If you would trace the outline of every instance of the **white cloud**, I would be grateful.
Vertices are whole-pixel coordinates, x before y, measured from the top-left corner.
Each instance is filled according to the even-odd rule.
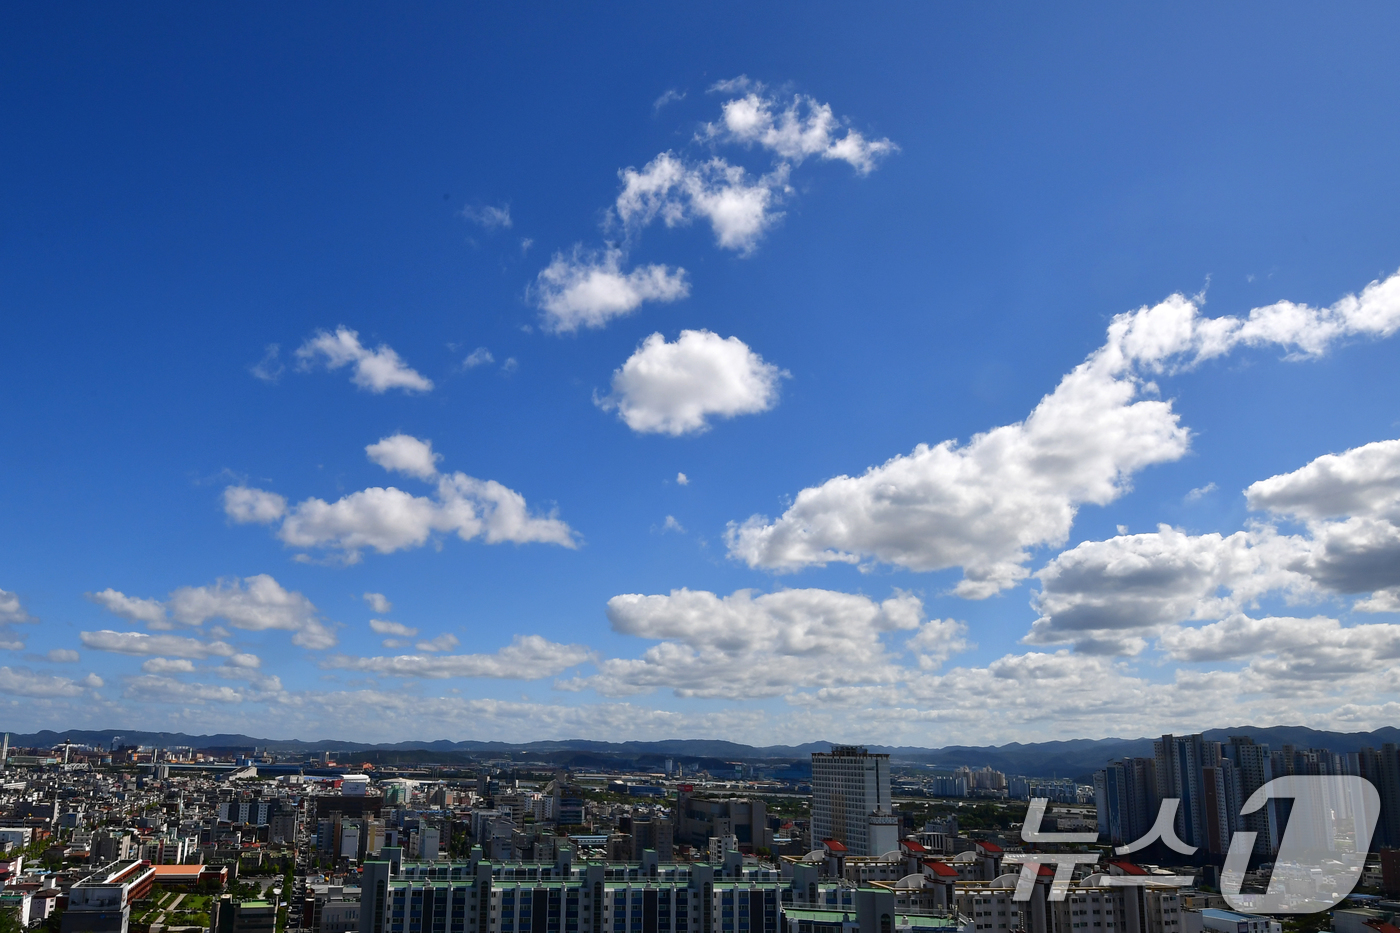
[[[289,509],[276,534],[289,547],[334,549],[347,564],[359,561],[361,549],[368,548],[384,553],[423,546],[433,533],[454,533],[464,541],[480,537],[488,543],[551,543],[570,548],[578,546],[571,528],[553,515],[531,515],[524,497],[498,482],[473,478],[463,473],[440,474],[436,472],[437,455],[431,452],[430,443],[404,435],[394,435],[366,448],[370,458],[384,467],[424,478],[436,477],[434,496],[417,496],[393,487],[373,487],[350,494],[332,503],[312,497]]]
[[[678,102],[685,99],[686,93],[673,88],[667,90],[656,99],[653,104],[653,108],[654,112],[658,112],[667,105],[673,102]]]
[[[690,480],[685,472],[678,472],[677,474],[676,481],[679,485],[684,486],[689,485]]]
[[[371,619],[368,624],[375,633],[411,638],[418,634],[418,629],[394,621],[375,619]]]
[[[776,208],[789,191],[787,166],[781,165],[766,175],[751,178],[746,169],[717,157],[701,163],[689,163],[670,152],[664,152],[639,171],[630,167],[619,172],[624,186],[613,208],[624,229],[635,232],[661,218],[667,227],[686,225],[697,217],[709,222],[720,247],[750,254],[769,228],[784,216]]]
[[[192,661],[185,659],[169,659],[161,657],[153,657],[142,663],[142,671],[149,674],[193,673],[196,669]]]
[[[966,640],[967,628],[965,623],[951,619],[945,620],[933,619],[921,624],[918,631],[906,641],[906,649],[914,654],[921,670],[936,670],[953,655],[969,650],[973,646]]]
[[[1206,485],[1189,490],[1184,497],[1185,501],[1190,502],[1194,502],[1198,501],[1217,490],[1217,485],[1213,482],[1206,483]]]
[[[392,611],[393,605],[384,594],[371,592],[367,592],[362,595],[362,598],[374,613],[386,614]]]
[[[1353,610],[1370,613],[1400,613],[1400,587],[1373,592],[1368,598],[1356,602],[1353,606]]]
[[[114,589],[88,594],[88,598],[122,618],[147,624],[151,629],[168,630],[178,624],[198,626],[211,619],[222,619],[236,628],[254,631],[274,629],[293,632],[292,643],[309,648],[326,648],[336,644],[335,635],[322,619],[312,602],[301,593],[287,590],[269,575],[261,574],[239,580],[235,578],[221,580],[213,586],[179,588],[165,601],[130,597]],[[184,649],[145,648],[131,653],[172,655],[178,657],[202,657],[208,654],[189,654],[188,643],[201,644],[192,639],[175,638],[171,645],[187,645]],[[123,641],[106,638],[101,650],[128,650],[111,645],[153,645],[162,643],[146,635],[127,633],[133,637]],[[213,641],[212,653],[227,656],[233,652],[225,643]],[[218,637],[227,635],[221,627],[213,626],[210,631]]]
[[[17,594],[0,589],[0,650],[21,650],[25,647],[24,636],[10,629],[12,625],[39,622],[25,610]]]
[[[763,86],[739,79],[718,83],[712,88],[744,93],[742,98],[724,102],[722,122],[706,125],[703,142],[757,145],[774,155],[772,167],[757,175],[719,155],[697,160],[673,151],[662,152],[640,169],[630,166],[619,171],[622,187],[603,227],[622,230],[622,247],[629,246],[642,229],[659,220],[669,227],[687,225],[698,219],[709,224],[719,247],[747,255],[753,252],[768,230],[783,218],[781,204],[794,190],[790,183],[791,168],[811,156],[846,161],[862,175],[872,170],[879,159],[898,148],[887,139],[871,140],[835,119],[829,106],[800,95],[785,105],[766,95]],[[653,264],[624,271],[625,250],[612,242],[601,252],[586,252],[577,244],[571,254],[558,253],[538,275],[530,297],[544,313],[544,328],[555,333],[573,332],[582,327],[602,327],[613,318],[632,313],[646,301],[676,301],[690,294],[685,269]],[[679,96],[667,91],[655,104],[656,109]]]
[[[112,588],[108,588],[96,593],[87,593],[86,597],[115,615],[128,621],[144,623],[150,628],[158,630],[167,630],[175,627],[168,617],[165,604],[155,599],[130,597]],[[227,508],[228,496],[226,490],[225,500]]]
[[[78,652],[70,649],[64,649],[59,648],[49,650],[45,655],[46,660],[55,663],[74,663],[80,660],[80,656]]]
[[[1342,453],[1321,456],[1296,471],[1275,476],[1252,484],[1245,492],[1250,508],[1295,516],[1306,521],[1345,516],[1372,518],[1400,519],[1400,440],[1387,440],[1367,444]]]
[[[90,674],[81,681],[75,681],[71,678],[35,673],[24,668],[0,666],[0,694],[5,694],[40,699],[83,696],[89,689],[103,685],[101,679]]]
[[[478,347],[464,359],[463,366],[469,369],[484,365],[488,365],[494,363],[494,357],[487,347]]]
[[[365,450],[370,460],[390,472],[400,472],[419,479],[430,480],[438,475],[437,463],[443,456],[432,451],[431,442],[400,433],[383,438],[379,442],[366,446]]]
[[[464,207],[461,213],[463,217],[489,231],[502,228],[508,229],[513,226],[508,204],[504,204],[499,207],[489,205],[476,208],[469,206]]]
[[[722,338],[710,331],[683,330],[675,343],[668,343],[659,332],[647,337],[624,365],[613,373],[611,394],[594,401],[605,410],[617,410],[621,419],[637,433],[662,433],[675,436],[707,430],[709,416],[730,417],[769,410],[777,403],[779,380],[788,374],[758,355],[736,337]]]
[[[1324,617],[1303,618],[1271,617],[1257,619],[1237,615],[1199,628],[1182,627],[1164,634],[1159,643],[1173,660],[1192,662],[1216,662],[1241,659],[1249,660],[1246,673],[1264,689],[1282,692],[1303,689],[1318,689],[1318,685],[1306,686],[1307,682],[1318,681],[1323,691],[1350,681],[1349,689],[1359,696],[1358,681],[1370,673],[1382,675],[1375,685],[1385,684],[1392,692],[1395,688],[1395,666],[1400,657],[1400,624],[1371,624],[1344,626],[1336,619]]]
[[[229,519],[240,524],[252,523],[263,524],[277,520],[286,513],[286,500],[282,496],[262,490],[243,486],[228,486],[223,493],[224,510]]]
[[[566,689],[590,688],[606,695],[622,695],[666,687],[680,696],[745,698],[783,695],[801,686],[889,682],[900,675],[881,636],[892,632],[918,629],[924,613],[920,599],[901,593],[880,603],[864,596],[817,589],[788,590],[758,595],[744,589],[724,598],[710,592],[681,589],[666,595],[627,594],[611,598],[606,609],[614,631],[660,641],[637,659],[608,659],[597,662],[599,674],[559,684]]]
[[[206,642],[199,639],[167,634],[153,635],[138,632],[103,630],[94,632],[84,631],[79,634],[84,647],[89,649],[138,656],[150,656],[163,655],[175,658],[202,660],[211,657],[229,657],[237,652],[227,643],[219,641]]]
[[[226,686],[190,683],[159,674],[148,674],[128,679],[123,696],[129,700],[164,703],[180,707],[210,703],[221,705],[234,705],[243,703],[246,697],[242,691]]]
[[[1190,437],[1169,402],[1142,396],[1156,390],[1143,374],[1183,369],[1242,344],[1257,345],[1271,341],[1316,356],[1332,341],[1348,334],[1387,336],[1400,326],[1400,278],[1398,274],[1322,311],[1284,303],[1253,311],[1248,318],[1201,318],[1194,303],[1181,295],[1113,318],[1105,345],[1067,375],[1023,422],[993,429],[960,446],[952,439],[933,446],[923,444],[856,477],[840,476],[800,492],[787,512],[773,522],[760,515],[730,526],[727,537],[731,555],[751,565],[786,571],[833,561],[858,562],[864,557],[916,570],[962,567],[965,575],[955,592],[970,598],[986,597],[1023,579],[1032,547],[1064,544],[1080,505],[1110,503],[1128,490],[1132,475],[1147,466],[1179,459],[1188,450]]]
[[[1339,593],[1374,593],[1355,607],[1363,611],[1395,611],[1395,593],[1400,591],[1400,439],[1370,443],[1341,453],[1321,456],[1295,471],[1256,482],[1245,491],[1249,507],[1295,518],[1305,523],[1313,539],[1311,552],[1297,568],[1312,577],[1318,584]]]
[[[372,351],[361,345],[356,331],[340,326],[332,333],[320,329],[295,352],[302,367],[308,369],[319,363],[332,370],[353,364],[354,369],[353,384],[380,395],[391,389],[400,389],[406,392],[428,392],[434,387],[432,381],[408,366],[393,349],[384,344]]]
[[[292,644],[313,649],[329,648],[336,644],[336,636],[320,617],[316,607],[302,593],[286,590],[270,575],[260,574],[239,580],[235,578],[220,581],[212,586],[179,588],[171,594],[168,605],[175,620],[186,625],[199,625],[210,619],[222,619],[236,628],[253,631],[280,630],[292,632]]]
[[[441,652],[450,651],[461,643],[456,636],[450,633],[444,633],[432,639],[418,642],[415,646],[417,650],[427,652]]]
[[[25,623],[35,621],[24,609],[18,595],[12,592],[0,590],[0,625],[7,625],[19,623]]]
[[[673,531],[681,534],[685,534],[686,530],[678,520],[673,515],[666,515],[662,528],[663,532],[668,531]]]
[[[280,357],[280,345],[276,343],[267,344],[263,357],[258,362],[249,367],[250,373],[259,380],[270,383],[278,382],[285,369]]]
[[[860,175],[870,174],[880,159],[899,150],[888,138],[868,139],[858,131],[844,127],[844,121],[836,118],[829,104],[820,103],[810,96],[796,95],[786,104],[765,93],[763,86],[727,84],[716,88],[730,92],[748,90],[743,96],[725,102],[722,106],[722,117],[720,123],[707,125],[706,132],[709,137],[747,144],[756,144],[797,165],[809,157],[848,162]]]
[[[320,661],[322,668],[360,671],[390,676],[440,679],[458,677],[536,680],[554,675],[590,659],[594,654],[584,646],[554,643],[536,635],[523,636],[517,635],[509,645],[492,654],[446,655],[405,655],[389,657],[356,657],[345,655],[332,655]]]
[[[1308,555],[1309,543],[1301,538],[1279,535],[1271,528],[1263,527],[1226,536],[1216,533],[1194,536],[1162,524],[1157,532],[1086,542],[1060,554],[1036,574],[1043,587],[1032,602],[1040,614],[1025,642],[1040,645],[1073,643],[1079,652],[1134,655],[1146,647],[1147,640],[1185,621],[1223,618],[1253,604],[1266,593],[1283,590],[1298,598],[1309,595],[1313,589],[1310,577],[1289,568]]]
[[[518,360],[514,357],[508,357],[502,364],[500,368],[502,372],[507,374],[515,372],[519,367]]]
[[[571,254],[556,253],[549,265],[539,273],[533,295],[536,304],[544,313],[544,328],[555,333],[571,333],[582,327],[600,328],[613,318],[633,313],[644,301],[672,302],[687,297],[690,289],[684,269],[655,264],[637,267],[627,272],[622,271],[623,254],[620,249],[610,247],[601,252],[587,252],[576,246]]]

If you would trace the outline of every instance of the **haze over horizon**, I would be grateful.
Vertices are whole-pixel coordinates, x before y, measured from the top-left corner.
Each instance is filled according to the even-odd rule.
[[[792,6],[672,11],[634,4],[521,17],[505,10],[222,9],[12,8],[0,33],[0,98],[11,129],[0,218],[0,426],[0,719],[10,732],[134,725],[152,731],[478,740],[657,740],[684,734],[770,747],[822,740],[925,748],[1199,731],[1222,719],[1361,733],[1400,722],[1400,227],[1398,75],[1384,64],[1400,11],[1385,7],[1138,10],[926,7],[810,11]]]

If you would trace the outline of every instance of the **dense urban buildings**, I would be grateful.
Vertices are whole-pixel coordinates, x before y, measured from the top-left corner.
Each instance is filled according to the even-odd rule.
[[[1253,850],[1257,856],[1270,857],[1278,852],[1290,803],[1273,797],[1253,813],[1240,812],[1253,793],[1275,778],[1290,775],[1353,775],[1365,778],[1376,787],[1382,804],[1372,844],[1387,848],[1400,846],[1400,751],[1393,742],[1340,755],[1327,749],[1305,749],[1286,744],[1273,750],[1245,735],[1232,736],[1226,741],[1208,741],[1199,734],[1183,736],[1167,735],[1153,742],[1153,759],[1123,758],[1093,775],[1099,833],[1114,845],[1123,845],[1143,836],[1151,828],[1163,798],[1179,799],[1174,830],[1181,841],[1218,858],[1225,855],[1235,831],[1255,832]],[[1367,814],[1354,815],[1364,821]]]
[[[1151,743],[1152,754],[1109,761],[1089,782],[1005,773],[979,761],[940,769],[855,746],[838,746],[800,761],[657,761],[655,770],[628,766],[573,769],[482,755],[452,764],[364,762],[327,753],[295,755],[121,745],[10,749],[0,785],[0,907],[24,927],[47,933],[816,933],[1239,933],[1281,933],[1268,919],[1232,913],[1218,891],[1218,867],[1235,831],[1257,832],[1250,882],[1265,885],[1289,814],[1286,807],[1240,816],[1241,802],[1271,779],[1283,774],[1356,774],[1376,783],[1383,801],[1396,799],[1397,749],[1386,742],[1347,753],[1257,742],[1245,734],[1214,742],[1197,734],[1164,736]],[[1400,859],[1383,812],[1359,888],[1375,896],[1363,909],[1337,909],[1335,933],[1386,933],[1388,897],[1400,894]],[[1019,832],[1028,797],[1047,801],[1040,832],[1097,834],[1057,892],[1053,868],[1024,864],[1067,847],[1026,843]],[[1179,800],[1175,833],[1200,849],[1190,858],[1156,850],[1124,858],[1111,849],[1147,834],[1165,798]]]

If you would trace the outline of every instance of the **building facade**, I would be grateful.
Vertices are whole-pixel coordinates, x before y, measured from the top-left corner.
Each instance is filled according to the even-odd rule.
[[[850,855],[860,856],[879,855],[898,847],[898,821],[891,810],[889,756],[884,754],[871,754],[863,747],[835,746],[830,753],[812,753],[812,841],[814,846],[826,840],[837,840],[843,844]]]

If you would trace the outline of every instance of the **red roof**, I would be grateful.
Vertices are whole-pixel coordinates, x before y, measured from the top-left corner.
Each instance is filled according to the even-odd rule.
[[[926,860],[923,864],[935,874],[941,877],[950,877],[954,878],[958,877],[958,872],[951,866],[945,862],[933,860]]]
[[[978,847],[989,853],[1002,853],[1003,851],[1000,846],[991,842],[985,841],[977,843]]]
[[[1130,862],[1120,861],[1109,862],[1109,865],[1116,868],[1126,875],[1148,875],[1146,870]]]
[[[901,840],[901,846],[909,850],[909,851],[919,853],[927,851],[926,848],[916,841],[912,840]]]
[[[832,839],[823,840],[823,844],[830,852],[847,852],[847,847],[839,841]]]
[[[1055,873],[1055,869],[1048,864],[1039,862],[1037,874],[1040,876],[1053,876]]]

